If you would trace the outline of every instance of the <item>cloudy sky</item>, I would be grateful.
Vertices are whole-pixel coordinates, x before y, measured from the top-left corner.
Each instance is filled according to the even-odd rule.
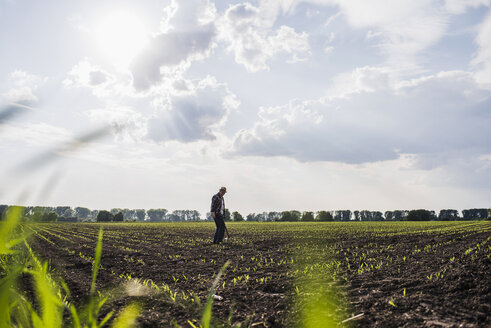
[[[0,0],[0,203],[9,204],[86,206],[92,209],[137,208],[198,209],[204,216],[212,196],[222,184],[228,187],[227,207],[242,213],[289,210],[355,210],[426,209],[490,207],[491,192],[491,0],[274,0],[243,2],[202,0],[172,1],[54,1]]]

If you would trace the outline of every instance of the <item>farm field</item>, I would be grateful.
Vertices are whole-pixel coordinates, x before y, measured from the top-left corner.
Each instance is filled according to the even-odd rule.
[[[199,326],[204,305],[213,282],[220,269],[229,261],[214,293],[212,325],[243,323],[256,327],[315,326],[322,327],[326,322],[337,326],[360,327],[482,327],[491,325],[491,279],[489,274],[491,261],[491,221],[463,221],[457,222],[399,222],[227,223],[231,238],[219,246],[211,244],[215,223],[204,222],[162,223],[64,223],[24,224],[25,229],[33,232],[29,244],[40,259],[49,260],[53,275],[64,280],[70,291],[70,302],[82,305],[90,291],[92,266],[99,229],[103,227],[102,256],[96,286],[97,290],[109,297],[101,312],[102,317],[111,310],[116,313],[135,299],[143,306],[137,323],[142,327],[171,326],[175,323],[183,327]]]

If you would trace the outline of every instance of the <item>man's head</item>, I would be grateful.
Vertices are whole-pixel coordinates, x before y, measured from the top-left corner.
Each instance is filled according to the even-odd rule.
[[[227,192],[226,187],[221,187],[219,190],[219,193],[221,194],[222,198],[226,192]]]

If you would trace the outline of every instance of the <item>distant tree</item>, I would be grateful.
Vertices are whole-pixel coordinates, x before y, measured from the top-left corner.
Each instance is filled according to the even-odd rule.
[[[399,212],[397,211],[386,211],[384,214],[385,220],[388,221],[398,221],[396,212]]]
[[[212,215],[211,217],[211,212],[207,212],[206,215],[206,220],[210,221],[214,221]]]
[[[272,211],[267,214],[267,219],[264,221],[280,221],[281,217],[282,217],[282,213],[280,212],[276,212]]]
[[[99,210],[92,210],[88,218],[92,219],[96,219],[99,212]]]
[[[283,211],[281,216],[280,221],[294,221],[293,217],[292,216],[290,211]]]
[[[224,214],[224,221],[230,221],[231,219],[231,215],[229,210],[227,209],[225,209]]]
[[[44,207],[38,206],[34,206],[36,207],[29,206],[31,207],[27,207],[27,209],[25,212],[25,216],[26,218],[36,222],[42,221],[44,220],[43,216],[46,212]]]
[[[188,220],[195,221],[200,221],[201,219],[201,215],[199,211],[195,210],[191,210],[189,211]]]
[[[382,212],[378,211],[373,211],[372,214],[372,220],[375,221],[383,221],[384,219]]]
[[[266,212],[262,212],[264,213],[257,213],[255,217],[256,221],[267,221],[268,213]]]
[[[69,209],[66,209],[62,216],[67,218],[70,217],[75,217],[75,211],[71,208],[67,208]]]
[[[252,213],[247,215],[247,221],[267,221],[268,213],[266,212],[262,212],[264,213],[257,213],[259,214]]]
[[[163,221],[165,218],[168,211],[167,209],[150,209],[146,211],[149,218],[149,221]]]
[[[135,214],[136,216],[138,221],[144,221],[146,216],[146,211],[143,209],[137,209],[135,210]]]
[[[291,222],[298,221],[300,218],[301,214],[299,211],[295,210],[290,210],[292,211],[283,211],[280,220],[283,221]]]
[[[199,212],[190,210],[176,210],[172,212],[172,216],[167,216],[173,221],[184,221],[195,220],[195,216],[198,215],[199,217]]]
[[[114,220],[114,215],[108,211],[104,210],[100,210],[97,216],[97,222],[109,222]]]
[[[78,220],[78,218],[76,217],[59,217],[57,221],[60,222],[77,222]]]
[[[352,214],[350,210],[336,210],[334,214],[334,220],[337,221],[350,221],[351,219]]]
[[[361,221],[361,216],[360,211],[356,210],[353,213],[354,221]]]
[[[75,207],[74,209],[75,213],[75,217],[76,216],[79,218],[87,218],[90,216],[91,212],[91,210],[87,208],[83,207]]]
[[[318,221],[333,221],[333,217],[331,213],[327,211],[322,210],[322,211],[317,212],[316,219]]]
[[[177,213],[176,215],[176,211],[171,212],[173,213],[168,213],[166,216],[165,220],[168,221],[174,222],[176,221],[180,221],[180,217]]]
[[[136,215],[136,211],[133,209],[123,209],[122,213],[125,221],[136,221],[137,219]]]
[[[30,206],[24,206],[23,209],[24,207],[23,213],[24,217],[26,217],[30,218],[32,216],[34,207]]]
[[[124,221],[124,217],[122,212],[119,212],[115,214],[114,217],[114,221],[118,222],[122,222]]]
[[[4,213],[6,213],[6,210],[7,212],[9,206],[7,205],[0,205],[0,219],[1,221],[4,217]]]
[[[313,212],[309,211],[305,211],[305,213],[304,211],[300,220],[306,222],[310,221],[314,221],[314,217]]]
[[[47,222],[53,222],[58,221],[58,215],[54,212],[45,212],[41,214],[41,216],[36,220]]]
[[[292,210],[290,211],[292,216],[294,220],[295,221],[299,221],[302,215],[302,213],[300,211],[296,210]]]
[[[182,210],[176,210],[171,214],[174,214],[174,220],[177,221],[184,221],[185,219],[185,215]]]
[[[459,213],[457,210],[449,209],[444,209],[440,210],[438,217],[439,220],[444,221],[454,221],[459,219]]]
[[[256,217],[255,213],[251,213],[246,216],[246,220],[249,222],[250,221],[257,221],[256,218]]]
[[[378,211],[373,211],[364,210],[360,211],[355,211],[355,220],[358,221],[381,221],[383,220],[383,216],[382,212]]]
[[[360,220],[363,221],[372,221],[373,219],[372,215],[373,216],[371,211],[366,210],[362,210],[360,213]]]
[[[118,208],[113,208],[109,211],[112,212],[110,213],[114,215],[120,212],[122,212],[122,209]]]
[[[433,217],[431,211],[430,211],[423,209],[420,209],[416,210],[410,210],[406,219],[408,221],[430,221],[432,218]]]
[[[72,208],[68,206],[59,206],[55,208],[55,211],[56,213],[59,217],[64,216],[65,212],[70,209]]]
[[[176,210],[171,213],[170,213],[165,216],[165,220],[172,221],[199,221],[201,217],[199,211],[195,210]]]
[[[232,213],[232,217],[233,221],[244,221],[244,218],[243,217],[239,212],[235,211]]]
[[[390,220],[397,221],[401,221],[406,220],[406,219],[408,215],[409,211],[405,210],[394,210],[396,211],[392,211],[390,216],[391,218]],[[386,214],[386,220],[389,220],[387,214],[387,211]]]
[[[173,211],[173,215],[174,213],[177,217],[177,220],[180,221],[186,221],[187,215],[187,211],[185,210],[175,210],[177,211]]]
[[[58,220],[58,215],[54,212],[50,212],[46,214],[46,221],[50,221],[54,222]]]
[[[488,217],[488,209],[482,208],[478,209],[469,209],[463,210],[463,218],[466,220],[474,220],[487,219]]]

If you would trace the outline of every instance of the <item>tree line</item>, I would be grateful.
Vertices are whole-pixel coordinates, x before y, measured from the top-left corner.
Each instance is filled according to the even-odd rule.
[[[244,217],[238,211],[230,212],[227,208],[224,214],[226,221],[261,221],[272,222],[276,221],[289,222],[302,221],[306,222],[313,221],[430,221],[479,220],[491,218],[491,208],[486,208],[463,209],[462,213],[453,209],[443,209],[437,212],[424,209],[384,211],[386,212],[362,210],[343,210],[329,211],[323,210],[315,212],[309,211],[302,212],[295,210],[276,212],[251,213]],[[25,220],[40,221],[81,222],[87,221],[106,222],[121,222],[125,221],[152,222],[201,221],[201,214],[195,210],[175,210],[171,212],[164,208],[152,209],[130,209],[114,208],[110,210],[93,210],[83,207],[57,206],[58,207],[28,206],[23,208]],[[0,217],[7,211],[9,205],[0,205]],[[213,221],[211,214],[206,213],[206,220]]]
[[[491,208],[476,208],[474,209],[464,209],[461,216],[458,210],[450,209],[441,209],[437,215],[435,211],[423,209],[411,210],[402,210],[386,211],[383,213],[379,211],[357,210],[353,211],[349,210],[323,211],[314,212],[308,211],[302,212],[295,210],[279,212],[265,212],[257,214],[252,213],[247,216],[247,221],[342,221],[429,221],[479,220],[491,218]]]
[[[35,221],[61,221],[66,222],[89,221],[105,222],[130,221],[151,222],[174,221],[196,221],[200,220],[201,216],[199,212],[195,210],[177,210],[170,212],[166,209],[130,209],[114,208],[110,210],[94,210],[84,207],[59,206],[55,207],[35,206],[26,206],[24,209],[24,215],[25,219]],[[7,205],[0,205],[0,215],[6,212],[9,206]]]

